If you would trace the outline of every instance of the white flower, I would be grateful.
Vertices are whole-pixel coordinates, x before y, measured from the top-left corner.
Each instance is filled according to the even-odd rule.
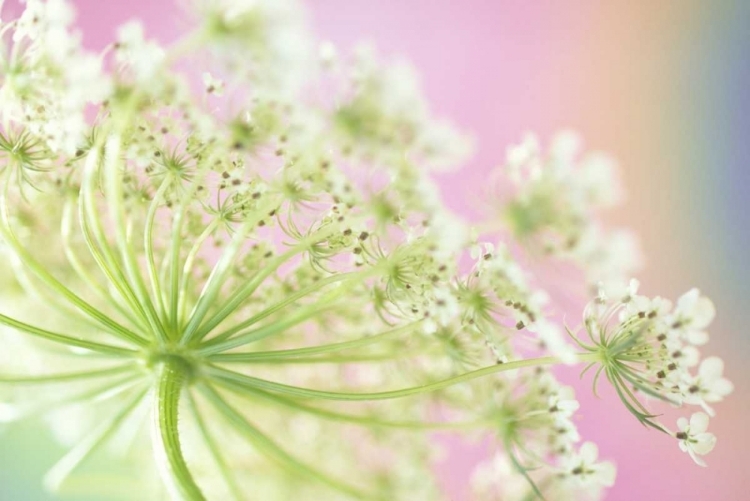
[[[133,71],[136,79],[140,82],[144,82],[153,76],[161,64],[165,56],[164,51],[158,44],[145,40],[144,35],[144,31],[142,23],[138,21],[129,21],[118,28],[117,35],[117,40],[120,45],[117,52],[117,60],[122,63],[129,65]]]
[[[505,454],[497,453],[490,459],[478,464],[471,476],[471,487],[474,497],[478,501],[493,501],[499,499],[523,499],[524,495],[528,493],[529,487],[527,480],[519,473]]]
[[[689,404],[697,405],[701,405],[708,414],[714,416],[714,410],[706,404],[711,403],[719,402],[733,391],[734,387],[731,381],[723,377],[724,363],[719,357],[710,357],[703,360],[700,365],[697,376],[688,380],[685,385],[685,396],[684,401]]]
[[[549,409],[550,413],[554,414],[557,418],[569,418],[578,410],[580,406],[579,402],[575,398],[575,393],[572,387],[568,386],[564,386],[559,388],[548,400]]]
[[[579,172],[581,188],[591,203],[599,207],[611,207],[620,204],[624,196],[622,192],[621,184],[617,176],[618,170],[616,162],[610,157],[601,153],[591,153],[584,158],[579,167]]]
[[[671,328],[681,336],[686,341],[695,345],[704,345],[708,340],[708,335],[705,330],[715,317],[716,312],[712,301],[708,298],[701,295],[698,289],[694,288],[689,291],[679,298],[675,309],[668,322]]]
[[[564,363],[570,365],[575,364],[577,360],[575,348],[571,344],[567,342],[560,328],[556,325],[543,319],[541,319],[526,328],[530,331],[536,333],[547,351],[551,354],[557,357]]]
[[[598,285],[598,299],[603,302],[612,300],[624,303],[628,303],[636,296],[641,283],[636,279],[632,278],[627,282],[621,280],[604,282],[600,282]]]
[[[433,300],[427,311],[429,315],[425,325],[426,332],[431,333],[435,332],[439,326],[445,326],[460,313],[461,309],[458,301],[453,293],[447,288],[436,288],[433,292]]]
[[[214,77],[208,72],[204,72],[202,77],[206,92],[213,95],[218,96],[216,97],[223,95],[225,83],[222,80]]]
[[[674,434],[679,441],[679,446],[682,451],[687,452],[698,465],[706,467],[706,463],[698,456],[708,454],[714,447],[716,443],[716,437],[711,433],[706,432],[709,422],[709,416],[702,412],[697,412],[692,415],[689,422],[685,417],[678,419],[677,424],[680,431]]]
[[[582,140],[579,134],[572,130],[562,130],[554,135],[550,149],[550,157],[554,160],[556,168],[568,169],[572,167],[573,162],[580,151],[582,146]]]
[[[538,177],[541,167],[538,161],[539,149],[539,142],[537,136],[531,133],[527,133],[520,144],[509,146],[506,150],[506,157],[507,167],[511,180],[520,185],[525,179]]]
[[[613,485],[616,477],[616,470],[614,464],[607,461],[597,462],[598,456],[598,449],[595,443],[589,442],[584,442],[577,453],[565,458],[564,463],[564,467],[566,474],[583,488],[589,485],[609,487]]]
[[[16,42],[26,37],[32,40],[49,35],[51,33],[63,30],[72,22],[75,16],[75,12],[70,4],[64,0],[51,0],[44,2],[37,0],[28,0],[26,3],[26,8],[19,19],[13,37]]]
[[[320,44],[318,51],[318,56],[322,64],[327,67],[333,65],[336,60],[338,56],[336,47],[331,41],[325,41]]]

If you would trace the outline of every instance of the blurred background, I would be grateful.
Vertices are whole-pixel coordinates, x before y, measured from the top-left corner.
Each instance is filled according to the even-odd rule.
[[[736,384],[735,394],[718,406],[712,429],[720,438],[705,470],[698,467],[669,438],[641,427],[608,391],[598,400],[588,396],[588,382],[582,388],[581,434],[599,444],[601,456],[616,460],[619,480],[606,499],[614,501],[691,501],[748,499],[750,488],[746,450],[750,450],[750,334],[748,327],[750,216],[746,203],[750,194],[750,2],[739,0],[692,1],[686,0],[537,1],[473,0],[307,0],[311,23],[318,36],[346,48],[361,40],[371,40],[384,54],[406,56],[420,72],[426,94],[436,112],[472,132],[478,140],[478,154],[462,170],[439,176],[448,205],[470,218],[475,214],[474,198],[491,168],[504,160],[505,148],[531,129],[547,139],[558,128],[571,127],[581,132],[589,148],[608,151],[620,161],[629,196],[625,206],[611,215],[611,221],[632,227],[641,236],[648,265],[641,277],[644,293],[674,298],[695,285],[716,302],[718,313],[709,350],[725,359],[727,376]],[[48,499],[39,487],[41,477],[60,452],[48,436],[35,425],[6,429],[0,440],[0,500],[34,501]],[[86,45],[97,50],[113,39],[116,25],[134,17],[142,18],[151,35],[165,42],[174,39],[184,26],[172,0],[74,0]],[[482,456],[485,447],[444,441],[450,454],[438,468],[453,501],[464,501],[471,469]],[[16,17],[18,1],[6,1],[3,18]],[[562,374],[569,384],[578,380],[576,371]]]

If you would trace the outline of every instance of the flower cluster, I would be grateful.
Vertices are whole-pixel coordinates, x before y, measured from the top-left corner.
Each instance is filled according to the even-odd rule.
[[[623,199],[615,163],[607,154],[592,152],[580,158],[581,140],[574,132],[564,131],[555,136],[547,155],[543,155],[538,138],[532,134],[527,134],[521,143],[507,149],[505,165],[498,169],[495,177],[510,178],[516,190],[510,199],[501,198],[504,219],[513,235],[535,251],[573,262],[585,271],[591,285],[603,281],[619,282],[628,279],[639,269],[641,260],[637,241],[628,230],[605,230],[597,217],[600,211],[618,204]]]
[[[732,392],[733,384],[723,377],[723,361],[715,355],[702,359],[699,350],[708,340],[707,328],[715,316],[714,304],[694,288],[680,297],[674,307],[669,300],[659,297],[651,298],[637,294],[639,282],[632,280],[628,287],[600,291],[599,297],[589,305],[585,313],[584,325],[588,340],[575,339],[580,347],[594,355],[599,366],[595,380],[604,373],[628,409],[644,424],[666,432],[678,438],[682,449],[689,452],[697,464],[706,465],[698,456],[710,452],[716,438],[705,432],[708,424],[708,415],[714,416],[714,410],[709,405],[720,401]],[[681,418],[678,423],[680,431],[672,432],[657,421],[638,396],[661,400],[680,407],[685,405],[700,406],[707,414],[699,412],[692,415],[689,427],[687,419]]]
[[[613,463],[599,460],[597,446],[583,440],[573,421],[579,405],[571,388],[559,381],[549,366],[588,363],[606,376],[638,419],[665,432],[633,392],[677,404],[701,405],[705,412],[732,390],[719,359],[698,357],[714,312],[710,301],[692,290],[672,310],[666,300],[645,298],[611,280],[631,271],[603,241],[594,211],[611,203],[610,164],[596,156],[576,164],[577,140],[568,134],[556,138],[550,157],[542,160],[533,138],[508,153],[510,176],[520,190],[503,212],[516,238],[586,265],[589,282],[604,282],[601,296],[586,309],[584,325],[592,343],[568,339],[553,313],[554,301],[515,257],[513,240],[493,241],[444,208],[430,171],[460,164],[473,147],[469,137],[429,111],[410,66],[363,49],[341,55],[330,43],[315,47],[294,0],[186,1],[197,21],[194,31],[168,48],[148,38],[138,21],[120,27],[115,41],[100,53],[85,52],[73,27],[74,11],[66,0],[27,0],[23,15],[0,26],[0,250],[4,255],[0,296],[0,422],[44,416],[56,436],[69,450],[44,479],[55,493],[81,488],[98,499],[111,498],[117,481],[148,499],[307,499],[438,500],[444,498],[431,468],[439,455],[429,432],[441,430],[494,436],[497,455],[477,471],[473,484],[478,499],[598,499],[615,478]],[[697,461],[715,445],[702,412],[669,431]]]

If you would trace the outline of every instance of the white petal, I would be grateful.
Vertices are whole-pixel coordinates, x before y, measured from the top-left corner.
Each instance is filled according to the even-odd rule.
[[[682,295],[677,302],[677,308],[683,313],[687,312],[692,311],[696,304],[700,296],[700,292],[697,288],[693,288],[687,292]]]
[[[698,443],[692,444],[692,448],[696,454],[704,455],[712,451],[716,444],[716,438],[713,434],[709,433],[701,433],[695,437]]]
[[[733,392],[734,386],[732,382],[725,378],[721,378],[713,383],[710,389],[712,394],[707,396],[707,400],[713,402],[720,401],[724,397],[728,395]]]
[[[699,375],[702,379],[711,381],[720,378],[722,375],[724,367],[723,361],[718,357],[710,357],[705,359],[704,359],[699,368]]]
[[[678,419],[677,424],[679,430],[682,431],[686,430],[688,428],[688,424],[689,424],[687,419],[683,417],[682,417]]]
[[[598,477],[601,484],[607,487],[611,487],[615,483],[616,475],[616,469],[613,463],[606,461],[601,463],[598,467]]]
[[[708,298],[704,296],[701,296],[696,303],[692,312],[692,321],[689,327],[700,330],[706,328],[711,323],[715,317],[716,313],[715,307],[712,301]]]
[[[707,332],[703,331],[689,331],[687,334],[687,341],[693,345],[700,346],[704,345],[709,341],[709,336]]]
[[[690,421],[690,431],[691,435],[698,434],[704,432],[708,428],[709,420],[709,416],[702,412],[696,412],[691,416]]]
[[[579,452],[580,457],[585,463],[590,464],[595,463],[598,456],[598,448],[596,444],[592,442],[586,442],[581,445]]]
[[[705,462],[697,455],[695,453],[692,449],[688,449],[687,451],[695,463],[699,465],[700,466],[705,467],[707,466]]]

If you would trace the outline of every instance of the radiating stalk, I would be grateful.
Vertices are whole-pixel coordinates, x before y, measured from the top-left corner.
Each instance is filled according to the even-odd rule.
[[[200,389],[204,395],[227,419],[233,426],[247,438],[257,451],[294,473],[317,481],[334,489],[345,493],[357,499],[367,498],[372,499],[373,495],[368,495],[357,488],[348,484],[319,470],[315,467],[304,463],[278,445],[233,408],[212,388],[202,383]]]
[[[294,314],[270,324],[248,331],[237,336],[220,342],[208,341],[197,351],[203,355],[220,352],[261,340],[284,331],[317,316],[322,312],[331,309],[331,305],[321,306],[315,304],[302,308]]]
[[[8,207],[7,194],[8,184],[4,189],[0,191],[0,215],[3,219],[0,223],[0,229],[8,246],[25,265],[46,285],[66,299],[80,310],[111,330],[111,332],[140,346],[146,346],[146,341],[137,334],[124,327],[93,307],[72,291],[65,286],[45,269],[41,264],[32,257],[20,243],[11,228]]]
[[[205,421],[201,415],[196,402],[193,396],[189,395],[190,408],[203,438],[217,465],[232,495],[237,501],[241,501],[243,497],[239,487],[229,466],[222,455],[219,446],[211,435]]]
[[[156,267],[154,255],[153,237],[154,223],[159,201],[163,198],[165,192],[169,185],[169,177],[165,177],[150,204],[147,213],[144,232],[144,249],[148,274],[154,299],[160,307],[162,312],[162,317],[164,317],[167,310],[163,291]]]
[[[559,364],[560,360],[555,357],[540,357],[494,365],[425,385],[395,390],[379,392],[361,392],[357,393],[319,390],[298,387],[270,381],[242,374],[212,366],[206,367],[206,373],[215,378],[236,382],[249,388],[262,390],[306,398],[316,398],[329,400],[352,401],[368,401],[394,399],[434,392],[454,385],[496,373],[528,367],[534,367]],[[583,354],[578,356],[581,361],[591,361],[592,354]]]
[[[272,260],[261,270],[241,287],[235,291],[225,300],[222,308],[215,314],[200,326],[196,335],[197,339],[202,339],[207,335],[227,317],[244,303],[263,283],[268,277],[272,274],[283,264],[293,257],[307,250],[311,244],[317,241],[323,240],[339,229],[335,224],[333,228],[328,228],[313,238],[309,237]],[[374,272],[376,268],[372,268],[368,273]]]
[[[348,414],[303,404],[297,400],[261,390],[250,390],[246,387],[230,381],[221,380],[217,383],[236,393],[245,397],[255,396],[277,404],[314,415],[328,420],[351,423],[368,427],[375,426],[379,427],[422,431],[435,430],[475,429],[481,427],[487,427],[491,422],[487,420],[480,420],[460,422],[442,422],[385,420],[372,416]]]
[[[178,310],[180,321],[185,323],[186,307],[188,291],[188,286],[191,282],[191,276],[195,259],[206,240],[217,228],[220,222],[220,218],[215,218],[210,222],[199,236],[194,242],[185,260],[180,278],[180,288],[178,302]]]
[[[122,423],[144,398],[146,391],[140,391],[136,398],[126,405],[108,420],[103,423],[99,428],[95,430],[79,443],[54,466],[45,477],[45,483],[48,488],[54,492],[58,490],[67,478],[82,462],[111,437],[112,437],[119,428]]]
[[[123,307],[120,301],[115,298],[110,289],[108,289],[94,279],[79,259],[74,250],[71,240],[73,221],[74,202],[68,201],[64,207],[61,222],[61,228],[62,246],[67,259],[71,266],[78,275],[81,280],[85,283],[96,293],[107,300],[108,304],[118,311],[135,327],[139,329],[144,329],[145,325],[142,320],[135,317],[130,310]]]
[[[256,314],[225,331],[211,338],[212,342],[220,341],[228,338],[248,327],[281,310],[287,306],[308,295],[331,284],[344,281],[361,279],[362,273],[344,273],[331,276],[317,281],[311,285],[289,295],[282,301]]]
[[[106,141],[104,174],[105,184],[105,190],[110,219],[114,229],[115,242],[117,246],[134,294],[145,311],[149,323],[155,334],[165,341],[168,337],[162,322],[157,313],[152,300],[149,296],[145,283],[142,276],[135,250],[128,240],[126,234],[126,218],[123,200],[122,174],[119,170],[121,145],[120,136],[116,133],[109,136]],[[93,181],[93,166],[88,165],[85,173],[86,185]]]
[[[14,319],[10,317],[0,314],[0,324],[6,325],[19,331],[51,341],[74,347],[82,348],[101,353],[122,356],[132,356],[138,353],[134,350],[96,342],[57,333],[36,327]]]
[[[16,375],[0,375],[0,383],[23,384],[51,384],[110,376],[126,372],[133,371],[135,366],[133,363],[130,363],[104,369],[99,369],[87,371],[68,373],[62,373],[36,376]]]
[[[293,358],[312,355],[329,353],[362,347],[382,342],[414,330],[420,323],[416,322],[377,334],[347,341],[336,343],[301,348],[243,353],[219,353],[208,356],[211,361],[222,363],[236,363],[262,361],[265,359],[270,359]]]

